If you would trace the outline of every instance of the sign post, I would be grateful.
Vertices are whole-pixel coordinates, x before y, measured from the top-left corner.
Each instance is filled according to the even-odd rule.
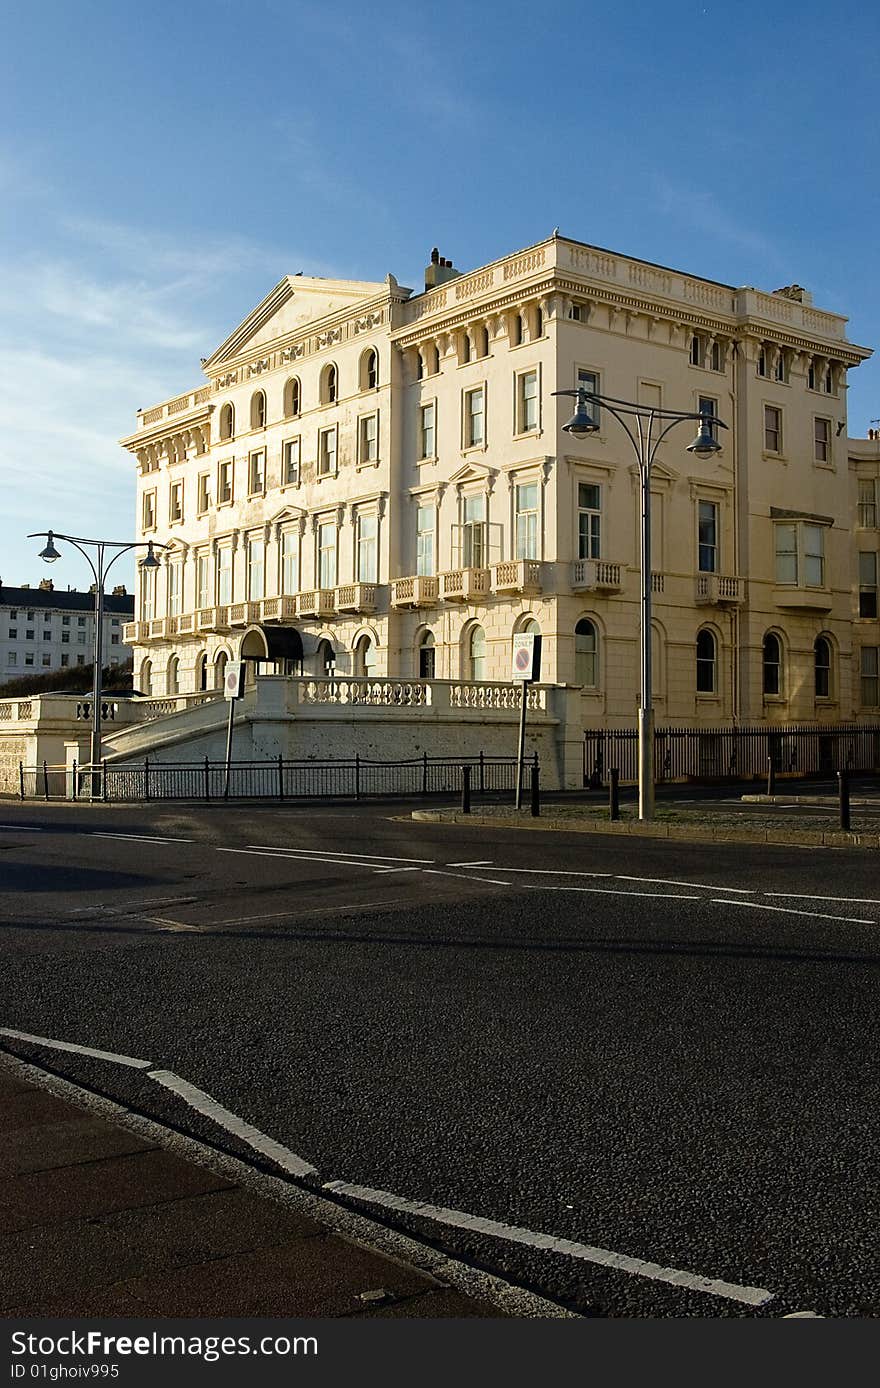
[[[245,677],[245,662],[238,662],[227,666],[224,679],[224,695],[229,705],[229,713],[227,733],[224,787],[224,799],[228,799],[230,786],[234,714],[236,701],[243,696]]]
[[[529,684],[540,679],[541,636],[533,633],[521,633],[513,635],[512,660],[512,680],[521,682],[522,689],[516,779],[515,809],[520,810],[522,803],[522,789],[525,749],[526,720]]]

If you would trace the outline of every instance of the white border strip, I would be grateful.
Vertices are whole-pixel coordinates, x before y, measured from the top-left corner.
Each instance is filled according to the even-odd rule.
[[[112,1062],[137,1069],[150,1070],[154,1062],[66,1042],[29,1034],[8,1028],[0,1028],[0,1035],[27,1042],[52,1049],[70,1052]]]
[[[722,904],[728,906],[746,907],[758,910],[789,914],[816,919],[834,921],[846,923],[875,924],[877,922],[863,918],[852,918],[775,906],[760,902],[747,902],[739,900],[721,899],[712,899],[712,904]]]
[[[574,1258],[650,1279],[755,1306],[761,1306],[773,1299],[774,1293],[762,1288],[740,1285],[660,1265],[603,1249],[474,1216],[463,1212],[410,1200],[381,1191],[340,1181],[325,1182],[322,1188],[335,1194],[382,1206],[454,1227]]]

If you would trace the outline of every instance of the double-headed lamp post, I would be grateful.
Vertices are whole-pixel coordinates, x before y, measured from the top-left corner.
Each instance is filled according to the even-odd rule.
[[[158,569],[159,562],[154,553],[154,545],[165,549],[159,542],[115,542],[77,537],[51,531],[31,533],[27,538],[44,538],[48,541],[38,557],[50,564],[62,557],[55,545],[56,539],[71,544],[83,555],[92,571],[95,582],[95,609],[94,664],[90,760],[93,776],[97,774],[101,761],[102,720],[101,715],[101,691],[104,587],[107,574],[115,561],[124,553],[140,547],[146,547],[147,553],[140,561],[140,567],[147,571]],[[105,564],[106,550],[116,551]],[[94,563],[90,555],[88,549],[95,551]]]
[[[654,734],[653,721],[651,607],[652,597],[651,542],[651,471],[660,444],[675,426],[686,421],[698,421],[698,435],[686,449],[700,458],[709,458],[721,450],[714,430],[728,427],[713,414],[669,410],[645,406],[592,392],[583,387],[572,390],[557,391],[552,394],[576,397],[575,413],[562,429],[579,439],[598,431],[598,425],[589,413],[588,405],[605,408],[623,427],[634,449],[638,463],[640,484],[640,693],[638,735],[639,755],[638,772],[639,820],[652,820],[654,809]]]

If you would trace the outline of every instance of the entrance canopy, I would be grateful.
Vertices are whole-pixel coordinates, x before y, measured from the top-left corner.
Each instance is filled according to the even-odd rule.
[[[277,627],[253,627],[246,634],[242,642],[240,659],[258,663],[288,660],[301,664],[303,659],[303,648],[300,634],[294,627],[281,626]]]

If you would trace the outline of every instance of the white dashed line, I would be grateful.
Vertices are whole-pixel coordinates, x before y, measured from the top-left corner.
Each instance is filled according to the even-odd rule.
[[[308,855],[319,853],[322,858],[337,858],[345,860],[363,860],[371,862],[409,863],[416,864],[430,864],[437,860],[389,855],[375,855],[358,853],[354,851],[342,852],[320,849],[299,849],[291,847],[276,848],[272,846],[258,845],[248,845],[249,848],[281,854]]]
[[[194,841],[186,838],[158,837],[154,836],[122,834],[98,831],[88,831],[90,836],[130,842],[165,843],[190,843]]]
[[[449,867],[483,867],[492,866],[493,864],[491,860],[479,860],[481,861],[465,862],[456,862],[445,864]]]
[[[39,827],[20,825],[0,825],[0,830],[7,830],[15,832],[44,832],[43,828]]]
[[[399,867],[372,867],[374,874],[382,875],[419,872],[423,869],[416,867],[410,867],[403,866]]]
[[[120,1054],[108,1052],[80,1045],[29,1034],[6,1028],[0,1028],[0,1036],[5,1036],[49,1048],[114,1062],[128,1067],[149,1070],[153,1063]]]
[[[426,868],[422,870],[428,875],[441,875],[449,877],[453,877],[475,883],[485,883],[508,886],[513,885],[505,880],[471,876],[463,873],[456,873],[442,870]]]
[[[502,865],[494,865],[496,869],[520,874],[535,875],[570,876],[590,878],[613,878],[615,874],[604,872],[593,872],[550,869],[531,869],[515,867],[509,867]]]
[[[600,1265],[615,1270],[755,1306],[762,1306],[773,1299],[774,1293],[762,1288],[732,1283],[673,1268],[592,1246],[479,1217],[460,1211],[411,1200],[372,1188],[329,1180],[322,1188],[334,1193],[465,1230]]]
[[[764,903],[712,898],[713,904],[721,904],[729,906],[737,906],[766,911],[797,915],[797,916],[848,923],[869,924],[877,924],[870,919],[846,917],[774,906]]]
[[[634,898],[644,898],[661,901],[670,900],[685,900],[698,901],[703,898],[694,895],[663,893],[653,893],[619,890],[608,888],[600,888],[573,886],[561,886],[524,884],[527,890],[559,892],[575,892],[591,894],[603,894]]]
[[[855,904],[873,904],[880,905],[880,899],[864,898],[855,898],[784,892],[763,892],[764,896],[781,898],[850,903]]]
[[[754,894],[754,889],[738,889],[716,884],[704,884],[672,879],[661,879],[619,874],[615,874],[616,880],[671,885],[677,885],[708,890],[722,890],[726,892],[741,894]]]

